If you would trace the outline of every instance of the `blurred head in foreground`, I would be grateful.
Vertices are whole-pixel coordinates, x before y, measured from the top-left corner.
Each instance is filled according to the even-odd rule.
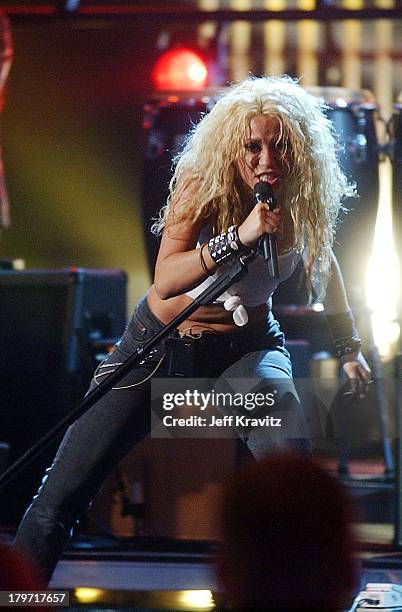
[[[358,571],[353,558],[353,540],[351,532],[351,514],[350,505],[339,483],[310,460],[298,454],[281,453],[269,456],[260,463],[250,465],[240,472],[226,489],[221,509],[223,543],[218,565],[219,578],[230,603],[235,609],[334,611],[348,607],[358,584]]]
[[[34,563],[29,560],[22,552],[6,544],[0,540],[0,591],[38,591],[46,589],[46,585],[41,576],[39,570]],[[43,607],[35,607],[40,610]]]

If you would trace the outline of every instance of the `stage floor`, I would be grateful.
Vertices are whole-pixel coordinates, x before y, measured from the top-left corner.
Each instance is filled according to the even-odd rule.
[[[214,561],[219,543],[208,540],[143,537],[124,538],[87,534],[84,529],[83,534],[77,534],[69,544],[55,571],[49,586],[51,590],[68,590],[70,594],[70,609],[77,608],[119,610],[212,610],[218,607],[223,609],[218,581],[215,572]],[[367,470],[367,464],[358,467],[352,463],[353,473],[342,478],[344,485],[348,488],[361,520],[355,524],[359,548],[357,555],[361,565],[361,591],[369,583],[402,585],[402,550],[397,550],[394,544],[395,516],[396,501],[394,484],[383,473],[383,467],[373,463],[376,469]],[[325,466],[336,472],[336,464]]]
[[[83,537],[75,540],[66,552],[57,567],[50,585],[50,589],[71,591],[70,602],[77,607],[91,607],[91,597],[93,597],[92,605],[105,606],[109,609],[175,609],[179,610],[214,609],[219,601],[219,586],[214,567],[214,557],[217,547],[215,543],[199,542],[160,541],[144,538],[135,538],[121,545],[100,539]],[[369,583],[383,583],[402,584],[402,553],[392,548],[393,524],[357,524],[361,550],[358,554],[362,568],[361,590]],[[198,598],[204,601],[205,607],[192,607]],[[83,587],[96,590],[82,591]]]

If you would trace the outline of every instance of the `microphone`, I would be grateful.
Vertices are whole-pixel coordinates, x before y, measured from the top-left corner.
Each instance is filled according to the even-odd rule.
[[[262,252],[264,259],[267,263],[269,273],[272,278],[279,280],[279,272],[277,248],[277,236],[270,234],[264,234],[260,240],[260,249],[262,246]],[[253,194],[255,203],[262,202],[268,204],[270,210],[274,210],[276,203],[271,185],[266,182],[258,182],[253,189]]]

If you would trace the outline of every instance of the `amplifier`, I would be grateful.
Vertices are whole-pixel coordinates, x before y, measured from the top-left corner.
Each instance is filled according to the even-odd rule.
[[[126,274],[120,270],[94,270],[74,268],[66,270],[54,270],[0,271],[0,441],[10,446],[9,463],[13,462],[60,420],[85,393],[95,364],[96,353],[115,341],[122,333],[126,324]],[[0,525],[15,525],[36,489],[43,471],[52,460],[56,446],[48,449],[5,488],[0,497]]]

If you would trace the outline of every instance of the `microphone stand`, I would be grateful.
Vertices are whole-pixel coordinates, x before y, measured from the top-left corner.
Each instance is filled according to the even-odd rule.
[[[259,253],[259,249],[254,249],[244,255],[233,265],[228,269],[227,273],[219,277],[197,297],[169,323],[136,350],[104,380],[94,389],[46,434],[0,475],[0,487],[8,483],[22,470],[29,464],[67,428],[99,400],[152,350],[164,338],[200,306],[210,304],[234,283],[246,275],[248,271],[248,265]]]

